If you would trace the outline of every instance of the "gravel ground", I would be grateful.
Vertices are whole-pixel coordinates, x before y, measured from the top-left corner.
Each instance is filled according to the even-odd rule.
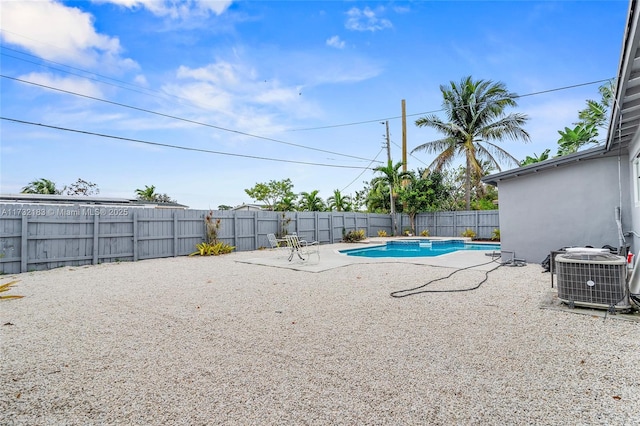
[[[640,323],[539,308],[550,288],[548,275],[537,265],[498,268],[478,290],[453,293],[427,293],[399,299],[390,297],[391,292],[413,287],[453,272],[451,268],[401,263],[357,264],[314,273],[236,262],[274,252],[236,253],[214,258],[185,257],[65,268],[0,277],[0,284],[16,279],[20,282],[9,292],[26,298],[0,302],[1,363],[0,416],[1,425],[124,425],[285,424],[336,425],[347,424],[616,425],[640,425]],[[428,287],[441,290],[471,288],[485,277],[485,271],[465,270]]]

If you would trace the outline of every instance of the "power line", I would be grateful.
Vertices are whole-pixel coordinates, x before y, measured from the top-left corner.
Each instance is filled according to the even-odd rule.
[[[96,82],[127,90],[146,95],[162,99],[164,97],[149,93],[141,90],[137,90],[130,87],[126,87],[98,79],[59,68],[40,63],[4,53],[0,53],[0,55],[36,65],[75,76]],[[114,79],[78,68],[73,67],[55,62],[45,60],[33,55],[29,55],[18,51],[17,52],[40,59],[43,61],[51,62],[57,64],[94,75],[99,77],[108,79],[135,87],[140,87],[142,86],[132,85],[123,81]],[[160,93],[164,93],[157,91],[144,88],[143,89]],[[4,49],[14,50],[3,46],[1,47]],[[164,94],[171,97],[173,95]]]
[[[121,103],[78,93],[54,87],[0,74],[0,77],[40,87],[85,98],[94,100],[122,107],[139,111],[164,117],[199,125],[241,135],[260,139],[283,144],[330,154],[366,161],[370,161],[370,159],[335,152],[306,146],[248,133],[237,130],[222,127],[189,119],[179,117]]]
[[[384,150],[384,147],[380,149],[380,151],[376,155],[373,160],[369,163],[366,169],[365,169],[339,192],[343,192],[350,186],[365,173],[366,170],[370,169],[370,168],[373,163],[377,158]]]
[[[271,161],[299,164],[317,166],[354,169],[370,169],[367,167],[349,166],[289,160],[249,155],[239,154],[203,149],[156,142],[147,141],[99,133],[50,125],[22,120],[18,119],[0,116],[0,119],[22,124],[43,127],[57,130],[77,133],[89,135],[144,144],[191,151],[220,155]]]
[[[388,120],[401,119],[403,116],[391,116],[393,117],[379,118],[377,119],[331,125],[314,127],[293,129],[287,130],[290,132],[317,130],[350,126],[379,122],[383,122]],[[530,93],[522,95],[517,95],[513,96],[514,99],[537,95],[570,89],[590,85],[601,83],[611,80],[610,78],[567,86]],[[443,108],[435,110],[405,115],[408,117],[432,114],[445,111]]]
[[[43,62],[46,62],[58,65],[88,74],[93,75],[100,78],[94,78],[55,67],[4,53],[0,53],[1,55],[57,71],[76,76],[100,83],[146,95],[161,99],[168,97],[174,98],[183,101],[187,102],[193,106],[193,103],[188,99],[159,90],[149,88],[107,76],[98,73],[59,62],[49,60],[15,49],[0,45],[0,48],[18,53],[27,56],[38,59]],[[126,85],[132,87],[127,87],[101,80],[102,78]],[[160,95],[158,95],[148,92],[154,92]],[[132,89],[133,87],[141,90]]]

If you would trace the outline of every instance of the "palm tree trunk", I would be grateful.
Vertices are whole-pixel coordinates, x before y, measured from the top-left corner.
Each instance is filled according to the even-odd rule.
[[[471,162],[468,154],[466,159],[465,182],[465,196],[466,210],[470,210],[471,188]]]

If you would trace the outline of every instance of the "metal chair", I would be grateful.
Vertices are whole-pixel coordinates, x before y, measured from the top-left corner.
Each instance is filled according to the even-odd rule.
[[[272,249],[276,250],[277,251],[286,251],[288,252],[290,250],[288,246],[287,241],[286,239],[280,239],[276,238],[275,234],[271,233],[270,232],[267,236]]]
[[[309,242],[305,240],[300,240],[296,234],[291,235],[286,235],[285,237],[290,251],[288,260],[291,262],[295,253],[302,261],[306,261],[310,258],[312,253],[315,252],[318,258],[318,262],[320,260],[319,243],[318,241]]]

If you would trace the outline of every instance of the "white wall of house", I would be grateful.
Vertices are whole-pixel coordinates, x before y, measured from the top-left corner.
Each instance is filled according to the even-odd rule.
[[[599,157],[543,169],[535,173],[505,179],[498,182],[500,215],[501,243],[503,250],[515,251],[517,257],[532,263],[539,263],[553,250],[567,246],[586,246],[601,247],[607,244],[615,247],[619,245],[618,231],[615,219],[615,207],[619,206],[622,193],[623,230],[627,231],[631,227],[630,178],[629,155],[623,154],[619,160],[617,156]],[[640,202],[634,210],[635,223],[640,224]]]
[[[633,242],[633,247],[635,247],[634,254],[638,255],[638,250],[640,250],[640,137],[637,133],[629,147],[629,169],[630,183],[629,187],[630,197],[630,205],[631,227],[623,229],[629,233],[626,240]],[[636,258],[637,263],[640,258]]]

